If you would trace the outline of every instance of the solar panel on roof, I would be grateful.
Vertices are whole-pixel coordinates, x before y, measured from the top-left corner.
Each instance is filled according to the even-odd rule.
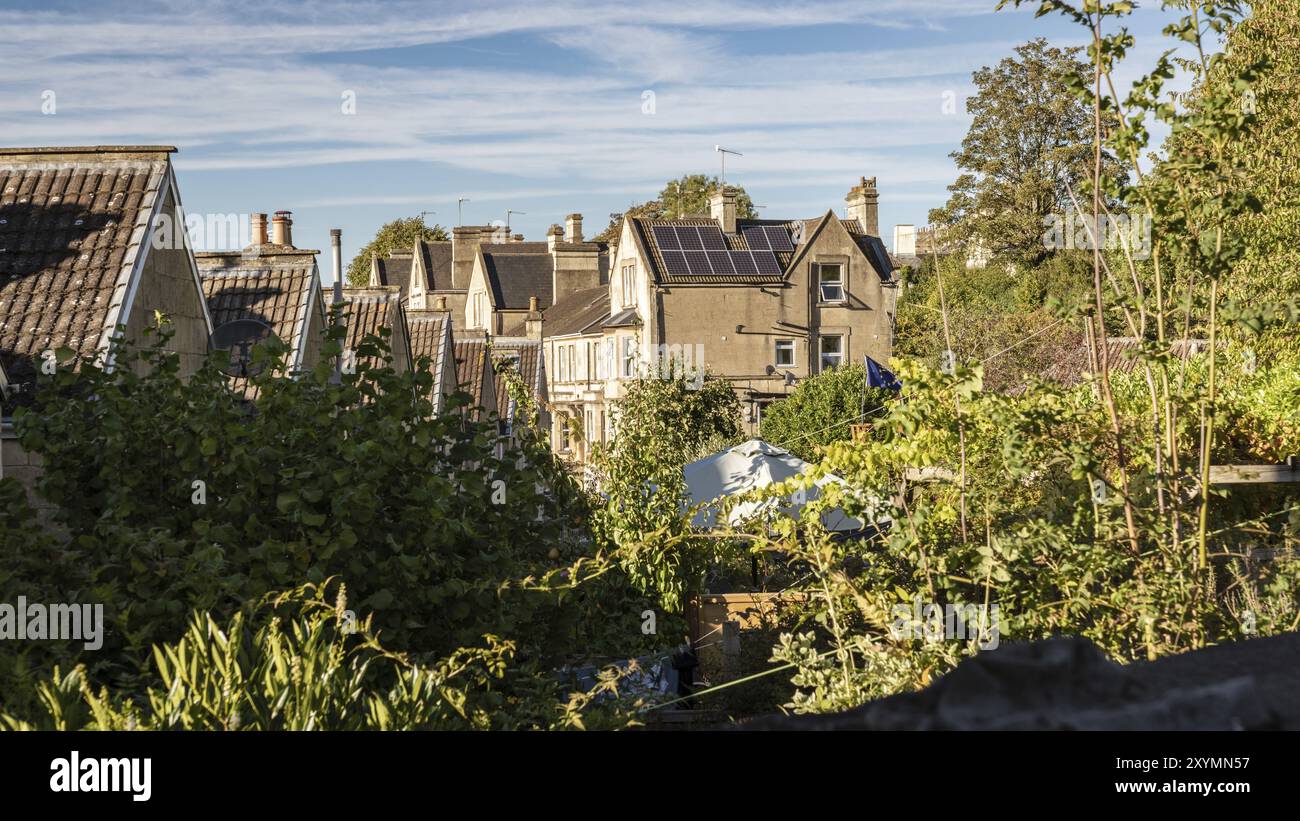
[[[706,256],[706,252],[699,250],[697,251],[686,251],[684,253],[690,276],[705,277],[712,275],[712,270],[709,264]]]
[[[724,251],[728,249],[722,232],[718,227],[710,225],[697,227],[704,249],[712,251]]]
[[[704,246],[700,240],[698,232],[692,227],[678,226],[676,230],[683,250],[702,250]]]
[[[685,253],[681,251],[667,250],[662,252],[666,268],[670,276],[689,276],[690,272]]]
[[[725,251],[712,250],[706,252],[708,260],[713,269],[713,273],[717,275],[734,276],[736,271],[731,259],[731,252]]]
[[[750,252],[740,251],[730,253],[731,261],[736,269],[736,273],[743,276],[755,276],[759,273],[757,267]]]
[[[744,229],[742,233],[750,250],[770,250],[770,244],[767,233],[764,231],[762,226],[757,226]]]
[[[758,274],[764,276],[780,276],[783,272],[781,267],[774,254],[770,251],[755,251],[751,253],[758,270]]]
[[[654,226],[653,231],[657,242],[661,249],[679,250],[682,247],[674,226]]]
[[[770,249],[774,251],[792,251],[794,248],[787,231],[784,227],[778,226],[763,226],[763,232],[769,244]]]

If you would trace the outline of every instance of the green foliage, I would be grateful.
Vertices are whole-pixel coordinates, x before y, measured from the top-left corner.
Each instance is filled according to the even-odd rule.
[[[721,379],[704,379],[702,384],[676,372],[663,379],[650,378],[627,382],[625,397],[617,403],[614,438],[608,447],[596,448],[592,462],[605,499],[593,519],[598,538],[615,547],[621,569],[635,589],[653,597],[669,613],[681,613],[686,595],[697,590],[709,566],[717,560],[716,545],[711,540],[695,538],[682,512],[685,487],[682,469],[688,462],[734,443],[740,438],[739,402],[729,382]]]
[[[616,240],[622,229],[622,224],[624,216],[657,219],[676,218],[693,215],[710,214],[709,197],[718,189],[720,182],[719,177],[702,174],[690,174],[667,182],[656,199],[645,203],[633,204],[624,212],[611,218],[611,222],[603,232],[596,237],[595,241],[610,242]],[[730,184],[727,188],[737,192],[737,219],[753,219],[758,217],[751,198],[742,187]]]
[[[1059,251],[1037,265],[1008,270],[1002,264],[968,269],[960,258],[951,256],[937,260],[943,277],[944,300],[940,296],[934,259],[929,259],[905,284],[905,291],[897,303],[897,343],[894,356],[921,358],[937,367],[949,336],[958,362],[985,362],[986,386],[993,390],[1009,390],[1021,386],[1060,357],[1073,352],[1082,341],[1080,323],[1071,316],[1090,299],[1091,255],[1085,252]],[[947,335],[944,328],[944,308],[947,313]]]
[[[43,383],[34,407],[17,413],[16,427],[24,448],[45,458],[39,489],[62,536],[36,562],[22,509],[7,505],[0,578],[5,596],[47,591],[58,600],[104,602],[107,627],[104,648],[85,660],[90,677],[138,693],[154,645],[177,640],[186,613],[197,609],[222,623],[266,595],[335,577],[347,580],[358,619],[369,619],[395,650],[442,655],[478,645],[486,634],[502,636],[534,664],[559,663],[601,626],[571,601],[572,591],[602,569],[587,529],[585,496],[527,424],[517,427],[514,449],[499,449],[495,419],[476,420],[462,412],[470,397],[456,394],[442,415],[433,415],[433,378],[424,367],[399,375],[386,366],[387,342],[371,337],[359,346],[356,373],[331,381],[342,327],[331,327],[320,366],[296,379],[282,376],[283,343],[256,349],[255,360],[268,365],[254,380],[261,392],[250,406],[235,395],[214,359],[183,379],[175,356],[164,352],[166,332],[150,348],[121,350],[112,372],[86,364],[78,371],[62,369]],[[5,661],[0,669],[28,682],[32,669],[49,669],[48,658]]]
[[[774,403],[764,411],[761,426],[761,437],[769,443],[787,450],[805,461],[815,460],[823,445],[851,439],[851,422],[870,422],[872,417],[879,415],[894,393],[888,389],[867,387],[865,366],[854,363],[819,373],[801,382],[791,395]]]
[[[353,286],[366,286],[369,281],[372,256],[376,255],[382,258],[395,251],[412,250],[417,240],[428,241],[445,241],[449,239],[447,232],[440,225],[426,226],[421,216],[393,220],[381,226],[372,240],[360,248],[348,265],[346,273],[347,281]]]
[[[31,720],[0,713],[0,728],[54,730],[404,730],[551,729],[628,726],[635,704],[616,701],[618,674],[608,670],[590,692],[566,694],[560,677],[518,663],[515,643],[486,634],[479,646],[457,649],[445,657],[419,661],[384,648],[369,622],[351,622],[343,589],[331,604],[323,587],[311,587],[265,600],[247,616],[237,612],[224,627],[207,612],[193,611],[181,639],[154,648],[155,673],[142,700],[92,684],[83,665],[64,675],[58,669],[37,687],[42,708]]]
[[[974,240],[996,257],[1033,265],[1048,255],[1043,243],[1045,216],[1064,213],[1072,207],[1072,196],[1084,203],[1093,159],[1091,106],[1071,93],[1071,89],[1089,75],[1091,66],[1077,58],[1081,48],[1055,48],[1040,37],[1016,48],[1016,56],[1004,58],[996,67],[985,67],[972,74],[977,93],[965,102],[973,121],[960,149],[951,155],[963,172],[948,190],[953,193],[944,207],[930,212],[931,223],[947,227],[946,238],[959,241]],[[1103,154],[1105,178],[1123,181],[1126,172],[1109,149]],[[1114,117],[1104,112],[1108,124]]]

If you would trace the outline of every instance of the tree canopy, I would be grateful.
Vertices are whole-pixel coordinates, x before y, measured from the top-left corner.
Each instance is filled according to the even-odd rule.
[[[1021,46],[995,66],[982,68],[971,75],[978,92],[965,102],[973,120],[960,149],[951,154],[962,174],[948,188],[952,196],[942,208],[931,210],[929,221],[945,228],[948,240],[975,241],[994,256],[1033,264],[1047,255],[1043,241],[1045,217],[1072,210],[1071,192],[1082,206],[1089,197],[1093,147],[1093,111],[1071,91],[1090,74],[1090,66],[1078,58],[1079,48],[1056,48],[1040,37]],[[1103,176],[1120,183],[1127,179],[1125,172],[1111,151],[1103,150]],[[1103,128],[1109,128],[1115,117],[1103,114]]]
[[[709,214],[709,197],[722,185],[719,177],[702,174],[692,174],[668,181],[655,199],[644,203],[634,204],[621,214],[613,215],[607,228],[596,237],[597,241],[607,242],[616,239],[622,227],[622,221],[625,216],[656,218],[676,218],[697,214]],[[741,219],[754,219],[757,215],[752,200],[742,187],[730,184],[726,187],[737,192],[737,217]]]
[[[394,219],[382,226],[371,241],[357,251],[347,269],[347,279],[352,286],[364,286],[369,282],[370,262],[372,255],[386,256],[396,250],[409,249],[413,247],[417,238],[426,241],[445,241],[449,238],[444,228],[437,224],[428,227],[420,217]]]

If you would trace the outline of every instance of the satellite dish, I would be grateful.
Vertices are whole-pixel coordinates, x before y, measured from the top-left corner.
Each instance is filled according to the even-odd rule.
[[[257,375],[265,365],[254,365],[252,353],[255,346],[276,337],[270,325],[254,319],[239,319],[222,324],[215,329],[210,339],[209,349],[227,351],[229,355],[229,361],[223,368],[224,372],[233,377],[251,377]]]

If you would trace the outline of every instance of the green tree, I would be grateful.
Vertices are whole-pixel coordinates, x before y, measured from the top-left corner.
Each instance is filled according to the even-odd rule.
[[[1019,262],[1035,263],[1048,254],[1044,246],[1045,218],[1072,210],[1071,191],[1082,208],[1088,205],[1093,154],[1091,106],[1073,95],[1072,88],[1089,77],[1090,66],[1076,57],[1082,49],[1050,47],[1042,37],[1022,45],[994,67],[983,67],[971,76],[978,92],[965,102],[973,121],[960,149],[951,154],[962,173],[948,189],[952,194],[946,205],[929,213],[930,222],[944,227],[948,238],[958,241],[976,241],[990,254]],[[1103,176],[1118,184],[1128,177],[1110,149],[1103,151]],[[1115,119],[1113,114],[1104,112],[1103,128],[1109,128]]]
[[[449,239],[445,230],[439,225],[427,226],[420,217],[394,219],[382,226],[371,241],[360,249],[349,264],[347,270],[347,280],[353,286],[365,286],[369,280],[372,254],[383,257],[397,250],[411,250],[417,239],[425,241],[445,241]]]
[[[696,590],[711,562],[716,558],[713,542],[693,539],[688,520],[683,517],[684,465],[706,453],[734,444],[741,437],[739,402],[728,380],[707,379],[700,385],[678,373],[664,379],[648,378],[629,382],[625,397],[617,403],[614,436],[608,446],[596,448],[592,461],[606,502],[597,509],[594,519],[596,533],[604,542],[615,547],[624,573],[638,590],[651,595],[670,613],[681,613],[688,593]]]
[[[822,446],[851,438],[850,423],[860,420],[864,411],[874,412],[868,416],[878,416],[893,395],[892,391],[881,388],[868,388],[866,382],[867,370],[861,363],[853,363],[817,374],[803,381],[791,395],[774,403],[764,411],[761,426],[761,437],[771,444],[778,446],[807,461],[816,460]]]
[[[655,200],[630,206],[624,213],[613,216],[607,228],[596,237],[596,241],[610,242],[618,237],[624,216],[664,219],[709,213],[709,196],[718,189],[720,182],[719,177],[702,174],[692,174],[668,181]],[[730,184],[726,187],[737,192],[737,219],[753,219],[758,216],[751,199],[742,187]]]

